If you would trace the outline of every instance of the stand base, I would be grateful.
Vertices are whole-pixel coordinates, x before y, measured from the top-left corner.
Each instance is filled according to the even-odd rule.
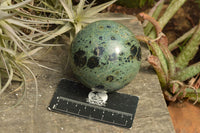
[[[131,128],[136,111],[137,106],[139,98],[135,96],[132,96],[115,92],[114,93],[108,94],[108,100],[107,100],[105,105],[104,106],[100,106],[92,104],[87,102],[88,100],[88,94],[89,94],[91,90],[90,89],[85,87],[81,84],[77,82],[71,81],[66,79],[62,79],[59,84],[48,107],[48,110],[60,113],[69,114],[101,122],[109,124],[126,128]]]

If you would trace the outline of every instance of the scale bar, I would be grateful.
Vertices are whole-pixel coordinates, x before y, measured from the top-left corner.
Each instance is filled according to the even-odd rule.
[[[109,98],[105,106],[100,106],[88,103],[87,101],[87,97],[90,90],[86,88],[81,84],[76,82],[64,79],[60,81],[60,82],[48,107],[48,110],[60,113],[73,115],[76,116],[96,121],[108,124],[126,128],[131,128],[132,126],[138,102],[138,97],[125,94],[117,93],[117,92],[110,94],[109,93]]]
[[[86,106],[95,108],[106,111],[115,113],[120,114],[121,114],[132,117],[133,115],[130,113],[120,111],[112,109],[101,107],[103,106],[97,106],[87,103],[75,100],[60,96],[56,98],[59,100],[57,101],[58,103],[60,99],[74,103],[75,103]]]

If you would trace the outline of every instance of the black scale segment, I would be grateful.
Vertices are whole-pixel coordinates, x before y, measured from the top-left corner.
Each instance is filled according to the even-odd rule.
[[[101,106],[90,104],[87,101],[88,95],[91,90],[87,88],[81,84],[77,82],[65,79],[62,79],[58,85],[58,86],[48,107],[48,110],[60,113],[69,114],[101,122],[109,124],[126,128],[131,128],[136,111],[137,106],[139,98],[137,96],[133,96],[116,92],[108,94],[108,99],[105,106]]]

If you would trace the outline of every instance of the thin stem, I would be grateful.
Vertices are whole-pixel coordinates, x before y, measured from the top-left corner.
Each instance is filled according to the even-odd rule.
[[[2,60],[2,61],[7,73],[8,76],[9,74],[9,72],[7,64],[5,59],[3,55],[2,56],[1,47],[0,50],[0,56]]]
[[[0,70],[0,91],[2,88],[2,75]]]
[[[172,0],[170,3],[170,4],[163,15],[162,16],[159,20],[160,21],[158,21],[162,30],[164,27],[174,15],[178,10],[186,1],[187,0]],[[149,35],[149,37],[153,38],[157,37],[156,36],[155,32],[151,32]]]
[[[14,108],[21,103],[25,96],[26,92],[26,79],[23,73],[19,67],[20,66],[16,65],[16,63],[11,61],[12,65],[15,66],[16,70],[19,71],[20,75],[22,78],[22,82],[20,86],[24,88],[23,94],[22,95],[20,99],[18,99],[16,103],[12,106],[7,109],[3,110],[0,110],[0,112],[8,111],[9,110]]]
[[[12,67],[10,66],[12,65],[8,65],[10,71],[8,79],[6,83],[2,88],[0,91],[0,95],[5,91],[10,84],[12,80],[14,72]]]
[[[143,13],[139,13],[140,18],[141,17],[145,20],[147,20],[151,22],[156,29],[157,37],[158,35],[158,34],[162,32],[162,30],[158,22],[152,17],[147,14],[146,14],[142,12]]]
[[[36,106],[34,107],[37,107],[38,103],[38,93],[39,95],[38,90],[38,84],[37,79],[35,75],[31,69],[27,66],[26,65],[21,63],[20,65],[21,65],[27,69],[31,74],[33,77],[35,82],[36,92]]]
[[[139,16],[146,20],[150,21],[153,25],[155,27],[157,38],[154,40],[158,41],[158,44],[163,45],[169,46],[168,45],[168,38],[164,35],[166,34],[162,33],[162,30],[159,23],[152,17],[147,14],[143,13],[139,13]]]

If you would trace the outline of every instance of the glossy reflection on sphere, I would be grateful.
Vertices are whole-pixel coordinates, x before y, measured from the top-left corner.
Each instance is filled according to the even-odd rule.
[[[108,21],[104,20],[102,21],[98,21],[90,24],[81,30],[74,39],[71,46],[70,57],[71,64],[72,70],[74,74],[79,81],[86,86],[90,88],[95,88],[96,90],[103,91],[112,92],[118,90],[122,88],[126,85],[135,77],[139,70],[141,62],[141,49],[139,43],[135,38],[132,32],[124,26],[120,24],[113,21]]]

